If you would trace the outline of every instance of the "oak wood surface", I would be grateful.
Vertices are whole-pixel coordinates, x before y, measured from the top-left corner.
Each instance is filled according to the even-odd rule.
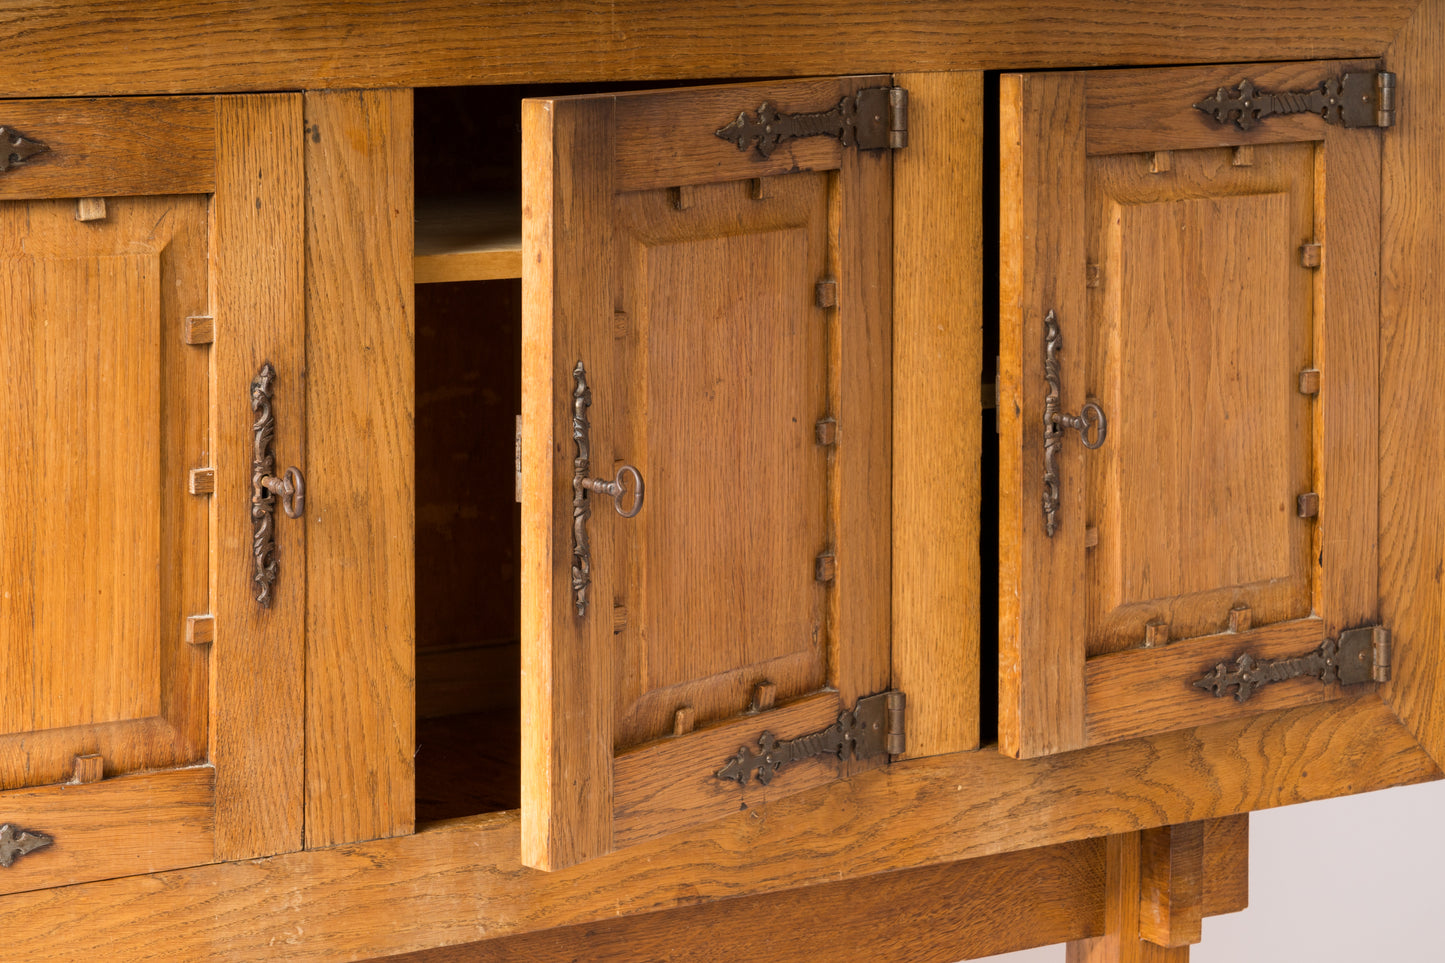
[[[1137,648],[1089,659],[1085,665],[1088,738],[1092,745],[1174,728],[1186,728],[1264,711],[1325,701],[1359,694],[1358,688],[1324,684],[1317,678],[1299,678],[1258,687],[1245,703],[1237,702],[1231,690],[1219,698],[1193,685],[1222,662],[1231,666],[1243,652],[1259,660],[1303,657],[1317,650],[1325,637],[1323,619],[1307,618],[1281,622],[1240,633],[1222,633],[1196,637],[1153,648]]]
[[[1188,945],[1166,948],[1143,938],[1140,929],[1142,885],[1142,833],[1111,834],[1106,840],[1105,867],[1105,910],[1104,933],[1100,936],[1072,942],[1067,946],[1066,963],[1188,963]]]
[[[1202,820],[1143,830],[1140,835],[1141,860],[1140,877],[1140,937],[1161,946],[1174,947],[1198,943],[1202,937],[1201,925],[1204,914],[1205,848],[1206,826]],[[1242,851],[1247,854],[1247,837]]]
[[[0,441],[7,455],[0,495],[9,508],[0,524],[0,639],[8,684],[0,699],[0,789],[69,779],[76,754],[102,754],[111,775],[196,762],[206,757],[207,658],[183,644],[184,614],[205,607],[207,571],[207,505],[184,493],[185,467],[205,451],[207,411],[206,358],[180,342],[180,319],[206,304],[207,204],[204,197],[113,197],[107,218],[80,223],[72,201],[7,201],[0,208],[7,334],[0,352],[14,401],[0,421]]]
[[[1086,511],[1098,531],[1098,545],[1087,553],[1089,617],[1085,646],[1090,656],[1139,646],[1150,623],[1161,623],[1172,640],[1223,631],[1233,607],[1247,605],[1255,625],[1308,616],[1317,597],[1317,553],[1310,552],[1316,525],[1296,516],[1295,499],[1318,482],[1313,460],[1329,437],[1312,430],[1310,399],[1297,391],[1297,373],[1312,363],[1317,313],[1312,290],[1316,273],[1299,264],[1298,239],[1316,234],[1314,144],[1256,146],[1250,165],[1239,166],[1231,149],[1173,151],[1170,171],[1153,173],[1141,154],[1089,158],[1089,260],[1103,276],[1091,292],[1089,325],[1071,343],[1089,354],[1088,383],[1110,416],[1110,435],[1098,451],[1088,453]],[[1177,103],[1164,116],[1181,113]]]
[[[414,819],[414,438],[414,326],[411,134],[411,92],[309,93],[304,104],[307,247],[306,369],[308,508],[306,647],[306,842],[315,846],[407,833]]]
[[[134,961],[192,957],[265,961],[283,950],[288,959],[316,961],[378,956],[660,910],[691,902],[763,893],[1189,821],[1440,777],[1440,772],[1376,697],[1309,707],[1047,759],[1019,762],[991,752],[953,754],[908,761],[733,815],[683,836],[652,840],[571,869],[542,874],[521,866],[516,812],[436,823],[414,836],[10,897],[8,911],[39,914],[72,936],[62,947],[49,938],[50,929],[16,931],[10,949],[21,958]]]
[[[1321,140],[1329,129],[1318,116],[1309,113],[1277,115],[1266,118],[1251,130],[1242,130],[1234,123],[1218,124],[1210,114],[1190,107],[1213,96],[1219,87],[1231,89],[1247,78],[1261,91],[1276,93],[1316,90],[1326,78],[1336,79],[1350,72],[1373,72],[1378,65],[1367,61],[1312,60],[1304,63],[1233,63],[1217,66],[1092,72],[1087,78],[1086,141],[1089,155],[1293,142]]]
[[[1316,243],[1322,245],[1322,265],[1315,271],[1316,325],[1313,367],[1321,371],[1321,386],[1315,410],[1315,486],[1321,502],[1312,549],[1319,566],[1316,611],[1323,616],[1328,636],[1379,619],[1379,520],[1381,392],[1380,345],[1383,323],[1380,294],[1382,193],[1381,131],[1330,128],[1316,154]]]
[[[979,740],[979,520],[981,482],[975,477],[982,443],[981,394],[976,376],[983,363],[982,264],[978,258],[958,258],[958,252],[979,249],[982,239],[982,158],[983,77],[978,73],[895,74],[894,83],[910,91],[910,145],[894,157],[893,218],[893,333],[892,685],[907,694],[908,758],[976,748]]]
[[[300,848],[302,841],[304,775],[303,732],[304,629],[307,598],[305,520],[276,517],[276,559],[280,568],[272,607],[264,610],[255,600],[251,507],[254,440],[250,385],[266,360],[276,368],[273,408],[276,418],[274,448],[278,465],[298,465],[305,471],[305,405],[303,187],[300,96],[244,96],[218,102],[216,191],[212,205],[211,314],[216,318],[216,340],[211,348],[211,436],[217,482],[211,506],[211,612],[215,617],[215,640],[211,647],[211,758],[216,770],[216,859],[248,858]],[[170,484],[185,485],[179,472]]]
[[[613,104],[609,99],[524,101],[522,108],[523,147],[522,508],[521,639],[522,716],[529,721],[522,734],[521,859],[528,865],[550,869],[611,851],[612,769],[611,641],[614,565],[591,565],[590,617],[579,616],[571,588],[573,567],[572,368],[585,354],[593,382],[610,385],[610,324],[595,321],[613,317],[612,247],[608,244],[612,201],[611,165]],[[611,561],[611,525],[591,525],[591,559]],[[590,448],[594,463],[606,469],[613,462],[605,433]],[[587,272],[567,273],[574,264],[589,264]],[[606,394],[597,399],[610,409]]]
[[[417,203],[414,280],[417,284],[521,277],[520,201],[515,196],[437,199]]]
[[[1445,177],[1445,116],[1426,110],[1406,113],[1382,141],[1384,170],[1381,277],[1380,574],[1381,620],[1393,630],[1395,679],[1386,687],[1386,699],[1435,760],[1445,759],[1445,595],[1440,576],[1445,569],[1445,517],[1430,480],[1445,454],[1445,416],[1431,403],[1445,356],[1434,319],[1445,292],[1445,226],[1438,214],[1438,194]],[[1428,0],[1419,7],[1386,56],[1386,68],[1410,75],[1420,104],[1445,95],[1445,68],[1437,54],[1445,40],[1445,3]]]
[[[1056,312],[1065,346],[1059,356],[1062,410],[1076,413],[1084,401],[1087,311],[1085,221],[1084,87],[1082,76],[1062,74],[1006,75],[1000,82],[1000,203],[999,358],[997,392],[999,463],[999,749],[1012,756],[1027,757],[1079,748],[1085,741],[1084,648],[1075,637],[1086,618],[1084,587],[1084,450],[1078,439],[1065,437],[1058,456],[1058,527],[1051,538],[1045,536],[1042,414],[1045,406],[1044,327],[1047,312]]]
[[[208,193],[215,187],[216,135],[216,108],[214,97],[160,98],[131,97],[118,100],[35,100],[6,103],[0,121],[11,138],[17,135],[44,144],[47,150],[7,169],[0,179],[0,198],[69,197]]]
[[[214,770],[204,765],[173,770],[124,775],[82,784],[61,784],[6,792],[3,797],[3,821],[20,829],[43,832],[55,839],[53,844],[17,858],[0,877],[0,893],[11,893],[168,870],[211,862],[214,849]]]
[[[614,808],[611,748],[621,751],[675,731],[679,709],[703,725],[744,713],[760,686],[785,701],[830,688],[844,708],[889,686],[890,278],[891,157],[886,152],[845,150],[830,138],[806,138],[781,145],[766,164],[713,135],[739,102],[828,109],[881,79],[865,77],[524,102],[523,715],[548,734],[524,734],[524,819],[549,819],[588,844],[538,866],[570,863],[646,834],[649,821],[632,814],[625,831],[592,824],[586,810],[632,812],[643,798],[634,793]],[[606,495],[586,494],[588,558],[574,562],[574,406],[574,366],[581,362],[588,382],[589,476],[608,478],[624,463],[636,465],[646,481],[646,500],[637,519],[619,518]],[[645,793],[667,800],[667,827],[695,804],[699,821],[727,802],[711,774],[723,765],[710,738],[676,737],[707,751],[692,764],[653,773]],[[575,581],[588,581],[585,613],[574,603]],[[836,437],[820,444],[816,425],[830,418]],[[549,608],[534,580],[553,579]],[[681,122],[692,115],[718,116],[701,127]],[[677,154],[659,154],[673,135]]]
[[[0,96],[79,95],[611,80],[880,72],[906,64],[913,70],[994,69],[1378,56],[1416,5],[1410,0],[1367,0],[1347,7],[1296,0],[1275,5],[1266,18],[1248,0],[1223,0],[1208,7],[1141,0],[1102,4],[1081,0],[1054,0],[1020,5],[1010,0],[888,0],[870,5],[774,0],[738,6],[650,1],[623,5],[577,0],[542,6],[526,0],[407,2],[376,7],[332,0],[246,2],[182,0],[30,4],[12,0],[0,12],[0,41],[14,58]]]
[[[754,932],[760,919],[767,919],[767,954],[772,958],[823,963],[904,959],[914,963],[949,963],[1103,934],[1105,840],[1097,838],[1043,848],[790,890],[763,897],[745,897],[482,942],[464,944],[392,957],[392,963],[486,963],[492,961],[602,960],[643,963],[684,960],[720,963],[738,958],[737,940],[716,935]],[[1201,911],[1208,916],[1237,912],[1248,904],[1247,857],[1248,817],[1240,816],[1203,822]]]

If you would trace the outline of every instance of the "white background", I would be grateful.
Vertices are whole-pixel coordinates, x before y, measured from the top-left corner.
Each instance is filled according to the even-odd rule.
[[[1249,908],[1241,913],[1204,919],[1202,942],[1189,950],[1192,963],[1445,963],[1445,781],[1252,813],[1250,819]],[[987,958],[998,963],[1064,963],[1065,947],[1058,945]]]

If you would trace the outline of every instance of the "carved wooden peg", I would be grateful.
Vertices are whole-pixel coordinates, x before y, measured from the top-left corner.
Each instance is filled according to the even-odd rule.
[[[755,688],[749,712],[760,712],[772,709],[776,703],[776,684],[766,680],[758,683]]]
[[[208,614],[189,616],[186,621],[185,640],[189,645],[208,645],[214,641],[214,617]]]
[[[832,552],[825,552],[817,556],[815,563],[815,580],[819,582],[832,582],[836,576],[836,558]]]
[[[215,490],[215,469],[208,466],[191,469],[188,474],[187,490],[190,495],[206,495],[213,494]]]
[[[102,197],[92,198],[88,197],[77,199],[76,221],[91,222],[105,219],[107,215],[106,200]]]
[[[185,318],[183,336],[185,344],[194,345],[211,344],[214,340],[214,318],[210,316],[193,316]]]
[[[1320,500],[1318,493],[1308,492],[1298,496],[1297,505],[1297,515],[1303,519],[1318,517]]]
[[[1321,385],[1321,373],[1318,369],[1310,368],[1301,371],[1299,377],[1299,390],[1301,394],[1309,396],[1319,395]]]
[[[1253,145],[1238,145],[1234,148],[1233,153],[1232,165],[1238,167],[1244,167],[1253,166],[1254,160],[1254,149]]]
[[[1172,151],[1164,150],[1159,151],[1155,151],[1150,154],[1150,163],[1149,168],[1150,172],[1155,174],[1166,173],[1172,170]]]
[[[1322,265],[1322,245],[1317,243],[1306,243],[1301,246],[1300,250],[1301,266],[1311,269],[1318,268]]]
[[[837,439],[837,427],[836,420],[831,417],[825,417],[818,420],[815,424],[815,435],[816,443],[820,446],[826,447],[834,445]]]
[[[1166,645],[1169,641],[1171,624],[1161,619],[1155,619],[1146,624],[1145,629],[1144,647],[1149,648]]]
[[[1228,618],[1228,631],[1235,633],[1242,633],[1248,631],[1252,624],[1252,612],[1249,606],[1241,603],[1236,605],[1230,610]]]
[[[838,305],[838,292],[837,281],[831,278],[826,278],[816,283],[815,296],[816,305],[821,308],[830,308]]]
[[[104,757],[100,754],[75,755],[73,762],[73,775],[71,780],[73,784],[87,784],[101,781],[104,775]]]
[[[695,708],[689,705],[680,707],[675,712],[673,733],[677,736],[685,735],[693,731],[695,724]]]

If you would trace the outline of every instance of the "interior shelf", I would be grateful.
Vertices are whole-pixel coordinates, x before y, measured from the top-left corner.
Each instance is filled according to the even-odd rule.
[[[462,198],[418,199],[416,208],[415,279],[417,284],[430,283],[517,278],[521,277],[521,217],[520,198],[514,195],[483,195]]]

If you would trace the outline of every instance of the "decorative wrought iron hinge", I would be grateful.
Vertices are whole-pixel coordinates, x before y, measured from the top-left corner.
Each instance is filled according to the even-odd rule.
[[[1367,626],[1342,632],[1338,639],[1328,638],[1314,651],[1299,657],[1258,661],[1245,651],[1231,663],[1222,662],[1192,685],[1222,698],[1233,687],[1235,700],[1243,704],[1261,686],[1298,677],[1315,677],[1325,684],[1353,685],[1368,682],[1387,682],[1390,677],[1391,648],[1389,631],[1382,626]]]
[[[715,131],[717,137],[735,144],[740,152],[754,145],[760,156],[767,157],[784,141],[811,136],[828,136],[836,138],[844,147],[853,146],[866,150],[900,149],[908,144],[908,91],[900,86],[861,89],[855,96],[842,98],[830,110],[807,113],[782,113],[771,102],[765,101],[751,118],[744,110],[729,124]]]
[[[1390,72],[1348,73],[1339,78],[1326,78],[1313,90],[1273,93],[1260,90],[1247,78],[1232,88],[1219,87],[1213,96],[1195,104],[1196,108],[1211,115],[1220,126],[1233,122],[1239,129],[1249,131],[1269,116],[1302,113],[1318,114],[1326,123],[1339,124],[1347,128],[1390,127],[1395,123],[1395,95],[1396,75]]]
[[[19,858],[39,849],[52,845],[54,840],[51,836],[37,831],[20,829],[9,823],[0,825],[0,867],[9,868]]]
[[[0,126],[0,172],[5,172],[16,166],[23,164],[32,157],[50,150],[44,143],[32,140],[8,126]]]
[[[763,731],[757,741],[757,752],[745,745],[715,774],[717,778],[746,784],[751,773],[756,772],[757,781],[765,785],[786,766],[816,756],[834,755],[843,762],[851,755],[860,761],[886,754],[904,753],[906,746],[905,719],[906,696],[900,691],[892,690],[860,699],[853,710],[840,712],[836,723],[816,733],[781,742],[769,731]]]

